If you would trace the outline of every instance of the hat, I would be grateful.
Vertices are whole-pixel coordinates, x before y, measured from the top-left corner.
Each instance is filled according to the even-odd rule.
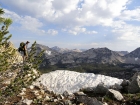
[[[28,40],[26,43],[30,43]]]

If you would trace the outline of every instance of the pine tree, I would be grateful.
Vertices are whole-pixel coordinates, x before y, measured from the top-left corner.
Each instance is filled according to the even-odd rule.
[[[43,59],[42,58],[43,52],[46,50],[42,50],[39,54],[36,54],[36,41],[32,44],[31,49],[31,51],[29,53],[29,58],[26,60],[30,63],[32,63],[32,68],[39,69],[39,65],[40,65]]]
[[[29,52],[29,56],[25,64],[21,64],[18,66],[14,66],[14,70],[16,70],[18,67],[18,71],[17,75],[14,80],[12,80],[10,84],[5,88],[4,89],[0,89],[0,104],[8,100],[8,97],[10,97],[14,95],[17,95],[21,90],[23,88],[28,86],[40,76],[40,72],[35,70],[38,70],[39,66],[42,61],[41,58],[44,51],[44,50],[40,52],[40,53],[36,55],[36,41],[32,44],[31,51]],[[12,23],[12,20],[8,18],[3,18],[1,15],[5,14],[4,13],[3,9],[0,9],[0,24],[1,28],[0,33],[0,77],[4,72],[8,71],[8,72],[12,71],[13,67],[13,63],[14,59],[13,59],[15,56],[16,50],[10,46],[8,42],[9,40],[12,36],[11,33],[9,36],[8,33],[9,33],[8,28]],[[2,83],[1,79],[0,81],[0,85]],[[30,76],[27,75],[30,74]]]
[[[1,28],[0,33],[0,72],[10,69],[10,68],[12,64],[12,58],[15,53],[15,50],[10,47],[8,43],[8,41],[11,37],[13,35],[9,34],[11,35],[8,35],[9,32],[8,29],[11,24],[12,24],[12,20],[8,18],[3,18],[1,15],[5,14],[4,13],[3,9],[0,9],[0,24]]]

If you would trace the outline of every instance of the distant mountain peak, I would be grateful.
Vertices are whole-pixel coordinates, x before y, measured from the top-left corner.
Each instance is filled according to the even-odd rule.
[[[47,50],[48,48],[49,50],[49,47],[41,44],[39,44],[37,42],[36,47]]]
[[[78,49],[71,49],[65,48],[61,48],[57,46],[52,47],[51,49],[56,51],[60,53],[64,53],[73,52],[82,52],[82,50]]]
[[[140,59],[140,47],[137,48],[133,51],[126,55],[126,57],[139,57]]]
[[[59,49],[61,47],[55,46],[53,47],[51,48],[53,49]]]
[[[124,56],[130,52],[126,51],[114,51],[116,52],[122,56]]]
[[[57,46],[50,48],[47,46],[39,44],[37,44],[37,48],[38,52],[43,49],[47,50],[46,51],[44,54],[45,62],[46,64],[50,63],[48,64],[54,65],[59,63],[64,64],[74,64],[74,65],[82,63],[107,63],[112,64],[123,63],[140,64],[140,47],[137,48],[133,51],[129,53],[128,51],[113,51],[106,47],[100,48],[92,48],[85,51],[79,50],[81,49],[73,49],[61,48]]]

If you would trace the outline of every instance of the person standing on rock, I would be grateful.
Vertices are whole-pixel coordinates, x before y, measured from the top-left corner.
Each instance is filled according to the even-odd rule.
[[[22,55],[23,59],[23,63],[28,57],[28,54],[27,49],[28,43],[31,43],[29,41],[25,42],[27,43],[21,42],[19,47],[18,50]]]

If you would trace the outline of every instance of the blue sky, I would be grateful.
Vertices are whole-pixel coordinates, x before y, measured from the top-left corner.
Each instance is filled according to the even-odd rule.
[[[81,49],[97,48],[106,47],[112,50],[117,51],[131,51],[139,47],[140,47],[140,0],[9,0],[0,0],[0,5],[5,11],[5,17],[9,17],[13,20],[13,24],[10,26],[9,31],[13,36],[11,40],[17,48],[20,42],[29,40],[32,44],[35,40],[37,43],[45,45],[49,47],[58,46],[62,48],[66,48],[73,49],[77,48]]]

